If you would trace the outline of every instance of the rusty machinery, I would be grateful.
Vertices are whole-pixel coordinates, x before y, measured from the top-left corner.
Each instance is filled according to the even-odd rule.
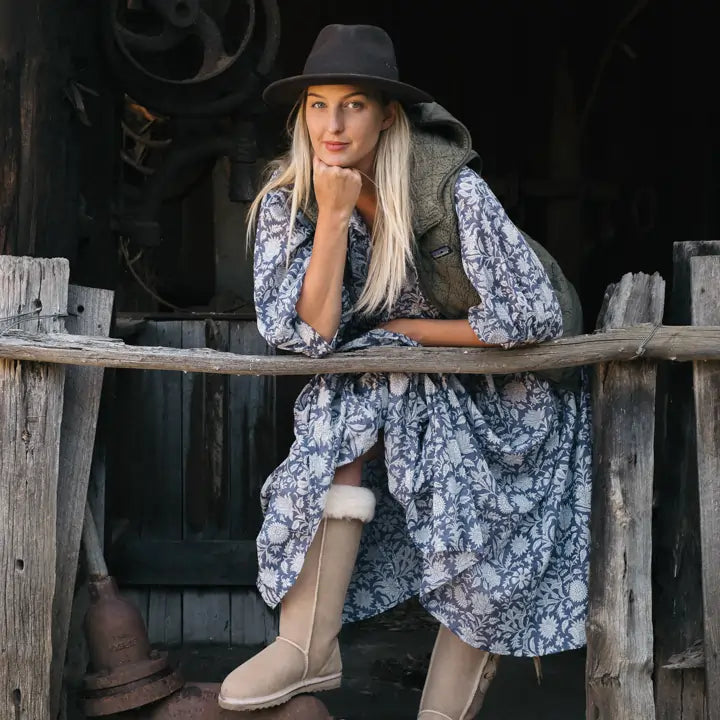
[[[139,611],[133,604],[120,596],[115,581],[108,573],[91,510],[86,505],[83,532],[83,543],[89,576],[88,584],[90,604],[85,616],[84,628],[90,659],[90,671],[85,675],[79,697],[85,715],[91,717],[112,715],[143,706],[166,697],[183,687],[183,680],[178,670],[170,665],[166,653],[153,650],[150,645],[146,629]]]
[[[139,246],[157,246],[162,240],[158,216],[161,203],[169,196],[180,196],[223,155],[229,162],[229,199],[234,202],[250,201],[254,195],[253,174],[258,153],[255,128],[257,116],[265,111],[258,97],[263,86],[270,80],[280,40],[280,18],[276,0],[109,0],[102,18],[103,47],[110,67],[126,99],[126,117],[123,126],[123,138],[132,148],[122,150],[124,165],[132,179],[125,181],[117,206],[116,229]]]
[[[280,21],[277,0],[187,0],[109,0],[103,20],[104,49],[114,73],[124,90],[140,103],[164,115],[190,117],[216,117],[234,112],[255,98],[270,75],[277,53],[280,35]]]

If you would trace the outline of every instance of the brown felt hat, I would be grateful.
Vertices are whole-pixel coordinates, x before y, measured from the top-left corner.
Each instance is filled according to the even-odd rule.
[[[312,85],[335,84],[364,85],[380,90],[392,98],[409,105],[421,102],[432,102],[433,98],[422,90],[400,81],[393,43],[388,34],[380,27],[369,25],[352,25],[332,24],[324,27],[318,35],[305,63],[302,74],[272,82],[264,91],[263,98],[268,104],[277,106],[294,104],[303,90]]]

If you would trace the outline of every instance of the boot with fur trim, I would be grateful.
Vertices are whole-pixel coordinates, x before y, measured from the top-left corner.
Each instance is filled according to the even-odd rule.
[[[418,720],[473,720],[482,706],[486,692],[496,672],[498,656],[473,647],[464,642],[441,624],[432,654],[420,705]]]
[[[345,597],[357,555],[363,524],[372,520],[376,499],[369,489],[345,485],[333,485],[328,493],[323,519],[309,548],[301,571],[295,583],[283,599],[281,606],[279,636],[272,644],[229,674],[223,682],[218,699],[221,708],[239,711],[259,709],[282,704],[298,694],[340,687],[342,666],[337,636],[340,630]]]

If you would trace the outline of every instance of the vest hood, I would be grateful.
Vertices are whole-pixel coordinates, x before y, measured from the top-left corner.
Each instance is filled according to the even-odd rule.
[[[435,102],[417,104],[408,111],[411,127],[411,196],[413,207],[413,228],[416,239],[420,237],[441,220],[447,211],[445,195],[447,184],[463,166],[470,165],[479,173],[481,169],[481,159],[472,148],[472,140],[468,129],[442,106]]]

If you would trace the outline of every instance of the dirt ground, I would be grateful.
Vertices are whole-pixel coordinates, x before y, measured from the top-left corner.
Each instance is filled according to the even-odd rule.
[[[317,696],[325,703],[336,720],[416,720],[422,687],[436,630],[435,622],[414,603],[408,603],[377,618],[344,627],[341,636],[344,670],[343,687],[334,691],[321,693]],[[481,714],[481,720],[583,720],[585,716],[584,697],[584,651],[572,651],[542,658],[543,680],[538,684],[533,663],[530,659],[503,658]],[[182,664],[186,680],[220,682],[231,669],[255,652],[257,648],[228,648],[216,646],[190,647],[172,653]]]

